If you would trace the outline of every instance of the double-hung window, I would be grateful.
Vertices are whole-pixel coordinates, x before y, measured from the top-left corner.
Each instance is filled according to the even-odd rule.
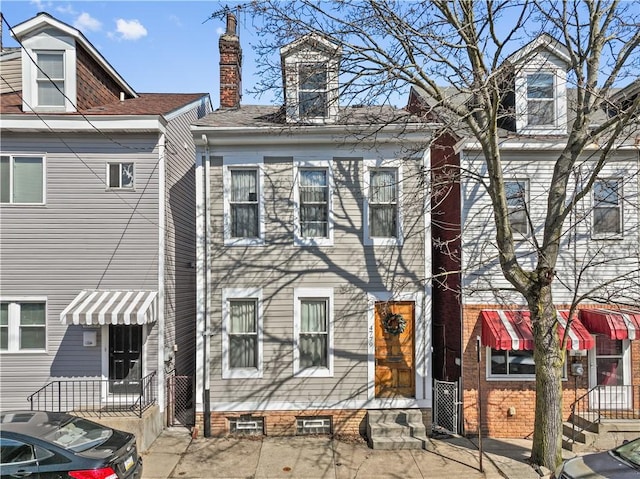
[[[37,102],[38,106],[49,107],[61,107],[65,105],[65,99],[64,95],[65,87],[65,81],[64,74],[65,70],[64,61],[64,52],[60,51],[41,51],[36,53],[37,69],[36,84],[37,82]]]
[[[261,290],[239,289],[223,289],[223,378],[262,378],[263,367],[262,352],[262,294]]]
[[[237,167],[227,167],[225,175],[225,244],[251,245],[263,243],[262,204],[262,176],[259,168]]]
[[[529,223],[527,211],[528,197],[528,182],[525,180],[514,180],[510,181],[505,181],[505,192],[507,203],[509,219],[512,232],[524,235],[528,234],[529,230]]]
[[[15,204],[43,204],[45,193],[45,173],[44,160],[43,156],[0,155],[0,203]]]
[[[329,288],[325,289],[295,288],[294,296],[294,376],[311,376],[328,377],[333,375],[333,290]]]
[[[401,185],[400,168],[376,165],[375,167],[365,167],[365,217],[364,240],[366,245],[381,244],[402,244],[401,211]]]
[[[1,300],[0,305],[0,352],[41,352],[46,350],[46,300]]]
[[[134,164],[131,162],[126,162],[122,163],[108,163],[108,187],[111,189],[130,189],[134,188]]]
[[[556,116],[554,89],[554,75],[551,73],[540,72],[527,75],[527,125],[532,127],[555,125],[555,114]]]
[[[295,188],[294,192],[295,200],[294,218],[295,228],[295,245],[331,245],[333,240],[332,189],[331,169],[328,162],[298,163],[294,168],[294,174]]]
[[[594,235],[620,235],[622,232],[622,220],[621,179],[599,179],[594,183],[593,190],[593,231]]]
[[[327,63],[302,63],[298,64],[298,91],[299,113],[300,118],[325,118],[328,112],[327,97],[328,78]]]

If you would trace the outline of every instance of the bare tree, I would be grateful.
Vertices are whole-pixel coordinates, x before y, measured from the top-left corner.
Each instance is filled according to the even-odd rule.
[[[443,123],[443,129],[472,138],[479,144],[488,177],[487,188],[493,211],[496,253],[504,278],[523,296],[529,307],[534,328],[536,376],[536,409],[532,462],[552,468],[560,462],[562,415],[561,381],[566,346],[556,340],[556,313],[552,293],[561,241],[566,232],[566,223],[576,206],[588,196],[611,151],[623,140],[632,121],[637,121],[640,95],[636,92],[622,102],[610,103],[614,90],[635,81],[640,64],[640,11],[638,1],[541,1],[535,0],[474,2],[464,1],[345,0],[320,2],[309,0],[290,2],[255,0],[251,12],[263,41],[257,46],[261,81],[257,88],[258,92],[281,88],[279,58],[272,54],[281,46],[305,33],[323,34],[342,48],[340,96],[342,103],[363,104],[398,103],[411,86],[421,92],[431,113]],[[517,67],[507,57],[543,33],[566,49],[568,67],[567,80],[576,91],[564,147],[557,156],[545,199],[546,211],[543,230],[535,244],[535,267],[524,267],[517,254],[505,187],[500,137],[501,126],[514,112],[503,109],[505,94],[504,79]],[[592,166],[581,188],[568,195],[568,186],[588,147],[595,142],[601,147],[589,156]]]

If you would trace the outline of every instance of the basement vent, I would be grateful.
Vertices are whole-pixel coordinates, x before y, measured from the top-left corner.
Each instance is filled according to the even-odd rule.
[[[261,417],[243,417],[239,418],[229,418],[230,433],[248,435],[263,435],[264,431],[264,419]]]
[[[308,434],[331,434],[331,417],[304,417],[302,418],[297,418],[297,434],[303,435]]]

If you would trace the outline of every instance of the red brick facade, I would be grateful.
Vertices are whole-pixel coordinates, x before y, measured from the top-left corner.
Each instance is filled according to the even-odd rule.
[[[367,410],[363,409],[352,410],[346,409],[342,410],[306,409],[294,411],[272,411],[254,412],[253,417],[262,417],[264,421],[264,433],[268,436],[290,436],[296,434],[296,419],[304,417],[331,417],[333,434],[350,436],[357,435],[364,436],[366,432],[366,420]],[[233,418],[239,418],[248,412],[211,412],[211,435],[215,437],[225,436],[230,433],[229,420]],[[422,409],[423,422],[429,431],[431,427],[431,409]],[[199,430],[203,431],[203,414],[197,413],[196,423]]]
[[[478,317],[482,309],[499,309],[503,306],[487,304],[483,305],[465,305],[463,317],[463,373],[462,377],[463,391],[462,403],[465,434],[478,434],[478,383],[480,383],[481,431],[483,435],[494,437],[526,438],[532,436],[535,410],[535,381],[499,381],[486,379],[486,359],[484,346],[482,350],[479,375],[476,348],[476,338],[481,335],[481,322]],[[577,378],[568,374],[567,380],[563,382],[563,416],[566,420],[570,416],[570,405],[589,390],[587,357],[568,356],[568,363],[580,361],[586,374]],[[631,341],[632,384],[640,386],[640,341]]]
[[[236,33],[236,17],[229,13],[227,16],[227,29],[225,34],[220,37],[219,42],[220,62],[219,66],[220,72],[220,108],[239,108],[242,94],[241,89],[241,67],[242,55],[239,38]]]

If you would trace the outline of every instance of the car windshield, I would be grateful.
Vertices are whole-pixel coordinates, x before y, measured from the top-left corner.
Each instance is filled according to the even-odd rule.
[[[108,428],[92,422],[80,418],[76,418],[71,421],[48,433],[43,438],[67,449],[77,452],[84,451],[103,443],[112,435],[112,430]]]
[[[640,467],[640,438],[637,439],[622,445],[615,449],[615,453],[623,459],[628,462]]]

